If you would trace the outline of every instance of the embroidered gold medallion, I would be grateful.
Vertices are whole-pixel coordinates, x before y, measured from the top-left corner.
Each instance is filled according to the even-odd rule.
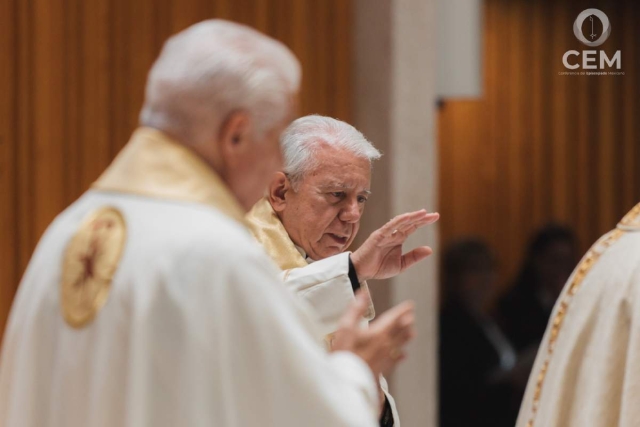
[[[126,239],[126,225],[122,214],[116,209],[112,207],[105,207],[91,213],[84,222],[68,244],[63,261],[61,288],[61,307],[64,318],[69,325],[75,328],[80,328],[91,322],[106,302],[109,292],[112,279],[121,257]]]

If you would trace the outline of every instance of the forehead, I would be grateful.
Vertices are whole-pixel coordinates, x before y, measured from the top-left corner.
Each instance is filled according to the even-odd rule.
[[[304,181],[312,185],[320,187],[332,187],[355,188],[361,190],[368,190],[370,186],[371,172],[371,165],[369,160],[355,155],[345,149],[328,146],[323,144],[319,148],[314,157],[315,161],[315,165],[305,176]]]

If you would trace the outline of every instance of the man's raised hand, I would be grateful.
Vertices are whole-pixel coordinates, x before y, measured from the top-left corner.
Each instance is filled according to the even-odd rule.
[[[395,276],[431,254],[432,250],[427,246],[420,246],[402,255],[402,246],[406,239],[418,229],[426,225],[436,222],[439,218],[439,213],[427,213],[425,209],[396,216],[383,226],[372,233],[362,246],[351,254],[351,258],[358,276],[359,281],[374,279],[383,279]]]

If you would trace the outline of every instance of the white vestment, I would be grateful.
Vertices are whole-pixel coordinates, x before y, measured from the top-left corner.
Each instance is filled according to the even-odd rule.
[[[308,303],[314,310],[315,315],[320,323],[321,332],[325,335],[329,335],[336,331],[339,321],[349,305],[354,299],[354,294],[351,282],[348,275],[349,271],[349,266],[348,262],[350,253],[346,252],[310,263],[305,254],[292,241],[283,225],[273,210],[268,200],[264,197],[251,209],[246,218],[255,237],[269,255],[282,271],[282,278],[288,288],[295,292],[297,296]],[[366,321],[372,320],[375,315],[373,303],[369,296],[369,306],[365,316]],[[369,294],[367,283],[363,282],[360,286],[365,293]]]
[[[296,298],[278,280],[279,271],[247,231],[240,206],[212,170],[194,154],[156,130],[138,129],[127,146],[94,186],[52,223],[37,247],[16,296],[5,335],[0,370],[0,427],[92,427],[225,426],[230,427],[377,426],[378,409],[377,385],[367,364],[350,352],[327,353],[319,344],[320,332]],[[97,271],[89,267],[62,292],[60,284],[76,273],[66,267],[73,264],[75,236],[90,215],[108,206],[121,214],[127,229],[124,249],[110,281],[87,282]],[[74,313],[62,312],[86,297],[83,282],[100,286],[106,299],[93,302],[94,313],[73,324]],[[82,254],[80,265],[101,265],[100,245],[93,253]]]
[[[602,237],[587,253],[570,278],[555,307],[536,360],[518,418],[517,427],[640,427],[640,298],[640,203],[621,221],[616,229]]]
[[[350,252],[345,252],[317,261],[308,259],[302,249],[295,245],[267,199],[263,197],[248,214],[246,218],[254,235],[268,254],[282,270],[282,278],[286,286],[313,309],[313,314],[318,318],[322,334],[330,338],[337,329],[339,321],[349,305],[355,298],[351,281],[349,277],[349,260]],[[389,392],[386,379],[380,375],[380,385],[390,405],[395,427],[400,427],[399,415],[395,401]],[[363,321],[363,327],[376,315],[366,282],[361,282],[361,289],[369,295],[369,306]]]

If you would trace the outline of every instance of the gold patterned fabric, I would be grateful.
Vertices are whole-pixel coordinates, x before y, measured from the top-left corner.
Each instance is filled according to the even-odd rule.
[[[63,260],[60,301],[64,319],[71,327],[80,328],[91,322],[107,301],[113,276],[118,266],[125,245],[127,233],[125,221],[120,211],[112,207],[104,207],[91,213],[82,224],[68,244]]]
[[[631,231],[640,230],[640,203],[638,203],[620,222],[618,225],[618,228],[624,230]]]
[[[242,224],[248,226],[244,218],[246,212],[215,171],[190,149],[172,140],[169,136],[155,129],[142,127],[136,130],[131,139],[108,168],[93,185],[94,189],[139,195],[166,200],[181,201],[206,204],[213,207]]]
[[[292,242],[282,223],[274,211],[271,205],[267,199],[263,198],[257,203],[248,214],[246,218],[255,237],[269,255],[280,268],[282,270],[287,270],[306,266],[308,263]]]

